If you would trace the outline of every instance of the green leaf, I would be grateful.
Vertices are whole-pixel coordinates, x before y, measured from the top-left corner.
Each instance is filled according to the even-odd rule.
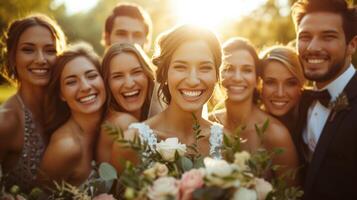
[[[114,167],[108,163],[104,162],[105,163],[101,163],[99,167],[99,174],[102,179],[106,181],[108,181],[113,180],[118,178],[117,173]]]
[[[193,164],[191,160],[188,158],[184,156],[183,156],[179,158],[179,161],[181,166],[183,170],[184,171],[188,171],[192,169],[193,168]]]

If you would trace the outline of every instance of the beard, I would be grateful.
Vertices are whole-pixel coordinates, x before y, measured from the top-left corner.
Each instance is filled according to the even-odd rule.
[[[303,66],[304,75],[308,80],[312,81],[321,82],[325,82],[334,79],[341,71],[344,67],[346,59],[346,55],[344,55],[342,59],[337,60],[329,65],[328,68],[327,72],[326,72],[323,74],[311,74],[306,71],[304,67]]]

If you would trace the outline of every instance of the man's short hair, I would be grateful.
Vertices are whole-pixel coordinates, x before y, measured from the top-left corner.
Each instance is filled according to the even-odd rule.
[[[357,10],[355,6],[351,7],[348,4],[345,0],[297,0],[292,7],[292,16],[296,30],[302,19],[306,14],[316,12],[329,12],[341,15],[343,22],[343,28],[347,44],[356,34],[357,26]]]
[[[120,3],[116,5],[112,11],[112,12],[107,18],[105,22],[105,26],[104,33],[110,34],[112,31],[114,23],[115,18],[120,16],[124,16],[132,18],[137,19],[143,22],[145,30],[146,37],[150,43],[150,41],[152,32],[152,22],[149,14],[140,6],[136,4],[128,3]]]

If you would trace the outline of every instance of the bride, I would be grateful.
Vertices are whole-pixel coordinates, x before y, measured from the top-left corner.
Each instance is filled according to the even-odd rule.
[[[177,137],[180,142],[187,145],[195,143],[195,136],[193,128],[195,121],[192,114],[195,115],[200,126],[201,134],[205,137],[198,141],[198,151],[204,156],[220,157],[220,154],[218,150],[222,140],[222,136],[223,132],[221,126],[213,123],[202,118],[201,114],[203,106],[210,98],[219,79],[219,68],[221,64],[221,56],[222,56],[220,43],[215,35],[211,31],[189,25],[182,25],[160,35],[156,45],[157,47],[153,62],[158,68],[156,72],[157,80],[159,84],[159,94],[168,105],[164,111],[142,123],[134,123],[129,126],[129,130],[124,133],[125,139],[133,139],[135,135],[139,135],[141,139],[147,140],[149,144],[172,137]],[[119,171],[123,170],[117,158],[125,159],[136,162],[135,152],[124,148],[118,142],[113,146],[111,162]]]

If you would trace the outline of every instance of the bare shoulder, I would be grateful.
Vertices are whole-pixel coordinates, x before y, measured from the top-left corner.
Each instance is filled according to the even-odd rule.
[[[139,121],[134,117],[131,115],[127,113],[121,112],[113,112],[109,118],[106,120],[110,123],[113,124],[123,130],[127,130],[128,126],[132,123],[137,122]]]
[[[19,123],[21,123],[20,109],[21,109],[18,105],[16,101],[16,98],[13,96],[8,100],[1,105],[0,108],[0,140],[2,141],[6,140],[7,141],[16,135],[13,134],[18,132],[17,130],[20,128]]]
[[[288,130],[279,120],[268,114],[262,111],[261,110],[260,118],[260,122],[258,126],[262,127],[266,122],[268,122],[268,126],[265,133],[264,134],[263,139],[266,144],[270,146],[274,146],[278,145],[289,144],[291,143],[291,138],[290,134]]]
[[[81,147],[79,141],[79,139],[73,134],[71,129],[65,125],[64,125],[58,129],[52,134],[49,145],[48,146],[46,151],[47,153],[45,154],[55,157],[58,162],[62,161],[63,162],[70,162],[78,159],[81,155]]]

